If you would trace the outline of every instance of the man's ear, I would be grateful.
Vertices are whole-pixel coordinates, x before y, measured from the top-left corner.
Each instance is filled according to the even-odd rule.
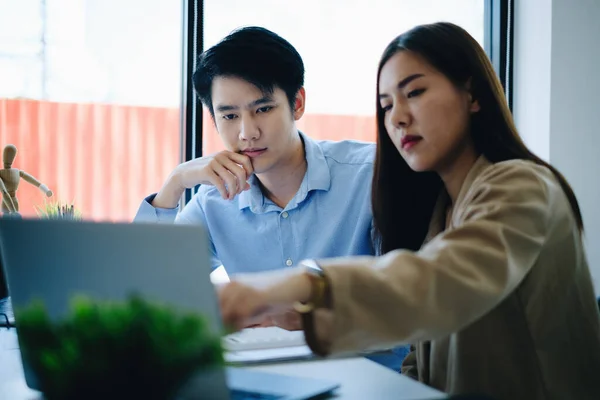
[[[292,110],[294,118],[296,121],[300,119],[303,115],[305,111],[305,107],[306,95],[304,87],[301,87],[298,91],[295,98],[294,103],[294,109]]]

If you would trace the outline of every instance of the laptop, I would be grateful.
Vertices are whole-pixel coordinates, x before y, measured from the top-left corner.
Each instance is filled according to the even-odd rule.
[[[208,318],[210,327],[215,333],[222,332],[221,321],[215,289],[210,280],[210,257],[207,232],[200,226],[168,224],[88,222],[59,220],[0,218],[0,246],[9,291],[14,309],[27,305],[34,297],[44,300],[50,319],[58,319],[66,315],[73,294],[83,294],[99,300],[123,300],[134,291],[151,301],[156,301],[187,311],[202,313]],[[267,373],[228,366],[218,371],[212,382],[211,399],[261,399],[302,400],[332,393],[340,384],[322,380]],[[25,379],[30,388],[39,390],[35,374],[22,356]],[[194,394],[192,381],[189,387],[190,399]],[[207,386],[202,384],[202,393],[207,394]]]

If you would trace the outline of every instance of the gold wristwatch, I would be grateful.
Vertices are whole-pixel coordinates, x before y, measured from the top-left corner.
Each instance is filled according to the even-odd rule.
[[[300,314],[305,334],[305,340],[310,349],[316,354],[323,357],[327,355],[327,348],[318,337],[315,327],[314,318],[314,310],[321,308],[332,308],[331,286],[329,281],[323,270],[315,260],[308,259],[300,262],[299,266],[305,268],[305,273],[311,281],[311,291],[310,298],[305,302],[295,302],[294,309]]]
[[[328,308],[331,304],[330,285],[322,269],[316,261],[311,259],[307,259],[300,262],[297,266],[305,268],[305,272],[310,280],[311,282],[311,292],[309,300],[306,302],[296,302],[293,309],[302,314],[310,313],[316,309],[321,308]]]

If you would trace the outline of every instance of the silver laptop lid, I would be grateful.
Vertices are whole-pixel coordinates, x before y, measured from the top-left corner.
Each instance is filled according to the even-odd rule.
[[[203,312],[210,320],[214,330],[221,329],[214,287],[210,280],[210,268],[208,242],[205,231],[199,226],[162,224],[140,224],[79,222],[33,219],[29,220],[0,219],[0,242],[14,310],[36,297],[44,299],[51,319],[65,315],[72,295],[80,293],[99,299],[121,300],[134,292],[153,300],[172,305],[185,311]]]
[[[101,300],[122,300],[132,293],[137,293],[152,301],[156,301],[184,311],[193,311],[205,314],[215,334],[221,332],[220,316],[214,287],[210,280],[210,262],[207,234],[201,226],[163,224],[127,223],[104,223],[32,219],[2,219],[0,221],[0,246],[10,294],[15,311],[35,298],[43,300],[52,319],[61,318],[68,311],[72,296],[78,294]],[[36,388],[35,378],[24,364],[24,370],[29,387]]]

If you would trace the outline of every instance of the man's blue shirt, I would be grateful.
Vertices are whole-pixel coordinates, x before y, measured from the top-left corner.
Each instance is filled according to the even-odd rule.
[[[373,255],[372,232],[371,183],[375,153],[375,144],[355,141],[316,141],[302,134],[307,164],[307,170],[300,187],[293,199],[282,209],[263,195],[257,178],[253,175],[249,180],[251,188],[230,200],[224,200],[215,186],[203,185],[180,213],[178,209],[165,209],[155,208],[151,205],[154,195],[144,199],[134,221],[146,221],[202,224],[208,231],[211,243],[213,269],[223,264],[228,274],[256,272],[292,267],[304,258],[320,258],[359,255]]]

